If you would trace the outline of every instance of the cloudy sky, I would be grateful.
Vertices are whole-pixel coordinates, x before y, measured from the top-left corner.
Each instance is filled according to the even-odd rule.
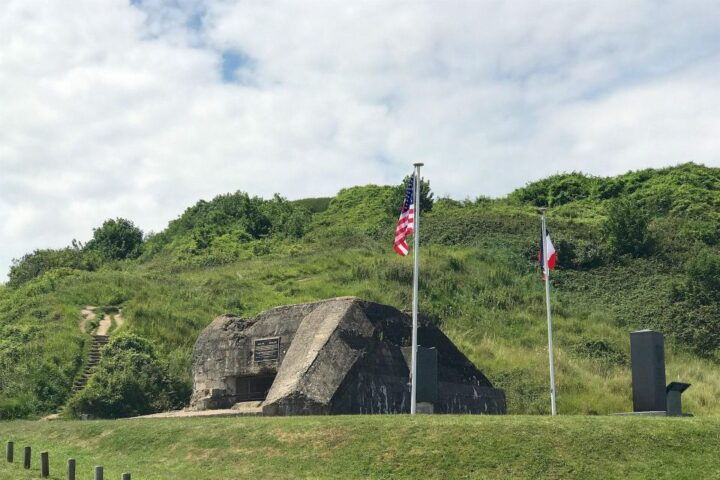
[[[372,183],[396,183],[420,160],[436,193],[458,198],[505,194],[531,180],[557,172],[577,170],[600,175],[691,161],[720,166],[720,2],[713,0],[546,0],[403,1],[75,0],[1,0],[0,13],[0,282],[11,260],[35,248],[65,246],[73,237],[86,241],[106,217],[129,217],[145,230],[159,230],[196,200],[239,189],[267,197],[277,191],[290,198],[331,195],[344,186]]]

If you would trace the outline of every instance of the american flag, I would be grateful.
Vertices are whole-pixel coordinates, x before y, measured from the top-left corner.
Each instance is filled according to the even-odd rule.
[[[394,245],[394,250],[400,255],[405,256],[409,253],[409,248],[406,241],[406,237],[414,232],[414,175],[409,178],[408,185],[405,196],[400,216],[396,227]]]

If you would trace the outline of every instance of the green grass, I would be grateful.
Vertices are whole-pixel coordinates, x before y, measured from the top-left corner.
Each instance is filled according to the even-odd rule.
[[[134,478],[146,480],[173,479],[267,478],[284,479],[308,478],[579,479],[720,479],[720,418],[539,417],[435,416],[340,416],[324,417],[139,420],[76,422],[32,422],[20,421],[0,423],[0,440],[14,440],[17,450],[29,444],[35,452],[49,450],[53,479],[61,479],[67,457],[76,458],[79,478],[90,478],[93,466],[104,465],[107,479],[119,479],[122,472],[130,471]],[[0,478],[39,478],[38,472],[24,476],[20,462],[8,466],[3,460],[0,464]]]

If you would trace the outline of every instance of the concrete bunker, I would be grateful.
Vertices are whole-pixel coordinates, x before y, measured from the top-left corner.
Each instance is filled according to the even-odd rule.
[[[408,315],[392,307],[351,297],[342,297],[311,303],[278,307],[251,318],[224,316],[216,318],[199,336],[193,352],[194,385],[191,408],[199,410],[228,408],[254,401],[265,415],[383,413],[408,413],[410,406],[409,375],[411,320]],[[418,393],[419,411],[442,413],[506,413],[505,393],[494,386],[455,346],[438,328],[421,318],[418,334],[419,342]]]

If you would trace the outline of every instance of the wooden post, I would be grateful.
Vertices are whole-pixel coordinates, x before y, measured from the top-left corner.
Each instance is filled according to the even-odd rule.
[[[122,480],[131,480],[131,474],[129,473],[123,473],[122,476]]]
[[[72,459],[68,459],[67,466],[67,480],[75,480],[76,468],[76,463],[75,459],[70,458]]]
[[[24,468],[26,469],[30,469],[31,467],[31,447],[27,446],[25,447],[24,448]]]
[[[7,442],[6,451],[6,456],[7,462],[12,463],[14,460],[14,442],[10,441]]]
[[[96,466],[95,469],[95,480],[103,480],[104,478],[103,471],[103,467],[101,466]]]
[[[41,452],[40,457],[41,455],[41,477],[46,479],[49,475],[49,456],[48,452]]]

